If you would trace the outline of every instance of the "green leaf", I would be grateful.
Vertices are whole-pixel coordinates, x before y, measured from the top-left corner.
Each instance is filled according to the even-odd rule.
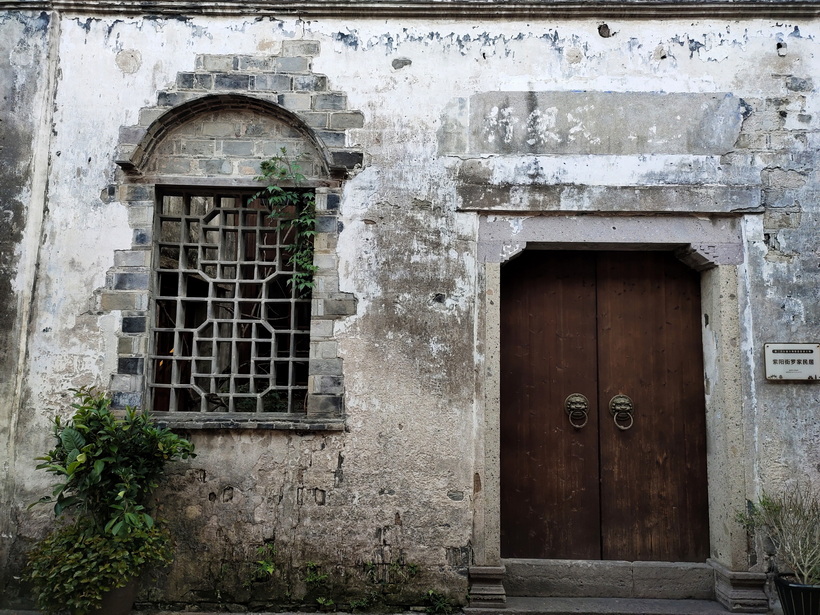
[[[64,498],[59,498],[54,507],[55,515],[59,516],[65,509],[78,503],[79,499],[75,496]]]
[[[60,441],[64,449],[67,451],[77,450],[82,448],[86,443],[85,439],[79,431],[70,427],[66,427],[60,434]]]

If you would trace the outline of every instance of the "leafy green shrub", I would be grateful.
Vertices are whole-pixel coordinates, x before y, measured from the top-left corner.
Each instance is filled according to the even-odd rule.
[[[58,416],[54,420],[55,447],[39,460],[38,467],[61,478],[51,495],[40,499],[40,503],[53,502],[55,515],[59,518],[66,512],[74,513],[73,518],[41,541],[30,553],[26,576],[37,592],[40,607],[49,614],[68,608],[79,615],[99,607],[102,594],[111,589],[123,586],[147,565],[168,564],[172,558],[172,544],[167,530],[159,526],[146,508],[148,497],[158,483],[168,461],[195,456],[193,444],[167,429],[156,427],[149,414],[128,407],[120,418],[110,410],[111,400],[104,394],[86,387],[75,391],[74,415],[65,424]]]
[[[155,489],[168,461],[194,456],[193,444],[167,429],[155,426],[150,414],[128,407],[121,419],[110,410],[111,400],[104,394],[87,387],[74,391],[79,403],[72,404],[75,413],[66,425],[59,416],[54,419],[55,448],[37,459],[43,462],[36,467],[59,476],[62,480],[53,490],[52,496],[43,498],[41,502],[55,501],[54,512],[58,517],[66,510],[75,508],[79,514],[91,515],[97,523],[115,535],[120,535],[130,528],[149,526],[153,523],[144,506],[147,496]]]
[[[820,495],[806,486],[789,488],[774,496],[764,493],[756,504],[750,503],[748,512],[739,516],[740,520],[751,530],[760,530],[770,538],[775,548],[777,557],[784,563],[797,578],[799,583],[809,585],[820,585]]]
[[[77,614],[87,613],[99,608],[103,595],[109,590],[123,586],[146,565],[165,565],[172,561],[171,539],[167,530],[156,526],[131,530],[123,535],[113,536],[102,533],[91,523],[81,517],[77,522],[61,527],[39,542],[29,555],[29,564],[26,575],[36,588],[40,605],[46,612],[53,613],[67,607]]]

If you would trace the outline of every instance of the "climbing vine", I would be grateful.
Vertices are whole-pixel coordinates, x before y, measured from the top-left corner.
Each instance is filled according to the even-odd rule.
[[[293,268],[293,275],[288,281],[302,297],[309,295],[314,286],[314,275],[318,268],[313,263],[316,216],[315,195],[312,190],[299,187],[305,180],[300,164],[288,157],[286,148],[282,146],[280,153],[261,163],[261,175],[255,179],[268,184],[254,196],[265,203],[269,210],[270,217],[278,219],[293,231],[286,234],[292,236],[293,242],[286,247],[289,253],[287,264]]]

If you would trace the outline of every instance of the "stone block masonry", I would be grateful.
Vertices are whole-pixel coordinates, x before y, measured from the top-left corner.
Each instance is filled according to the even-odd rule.
[[[300,146],[305,134],[299,129],[287,129],[287,124],[272,125],[263,101],[292,114],[310,128],[318,129],[317,144],[336,175],[363,163],[362,153],[347,146],[346,130],[364,126],[363,113],[349,109],[345,93],[331,90],[328,77],[311,72],[312,57],[320,50],[316,41],[284,41],[280,55],[266,56],[232,55],[198,55],[194,71],[178,73],[173,89],[157,92],[157,107],[140,110],[139,125],[121,127],[117,162],[126,172],[149,175],[219,177],[254,176],[259,174],[258,159],[270,157],[286,147],[292,156],[313,155]],[[219,111],[191,122],[192,117],[208,107],[214,96],[222,97]],[[163,140],[162,158],[155,157],[154,144]],[[307,168],[302,171],[308,176],[317,175],[322,169]]]

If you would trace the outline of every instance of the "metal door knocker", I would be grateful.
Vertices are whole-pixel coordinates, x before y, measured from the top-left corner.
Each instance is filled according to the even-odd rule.
[[[583,395],[578,393],[573,393],[568,396],[565,401],[565,409],[568,416],[570,424],[576,429],[581,429],[587,424],[588,420],[589,403],[587,398]]]
[[[615,396],[610,400],[609,409],[611,414],[618,429],[623,431],[628,430],[633,426],[634,422],[633,414],[634,410],[634,405],[630,397],[620,394]]]

